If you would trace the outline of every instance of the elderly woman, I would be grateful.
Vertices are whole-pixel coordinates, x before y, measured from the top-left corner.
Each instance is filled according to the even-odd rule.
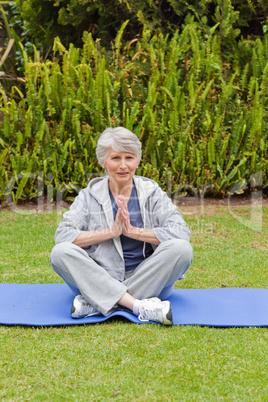
[[[70,316],[77,318],[98,314],[107,315],[117,308],[126,308],[145,321],[151,320],[166,325],[172,325],[172,314],[170,302],[166,300],[171,293],[175,282],[182,278],[192,262],[192,248],[189,242],[190,233],[182,217],[165,192],[161,190],[157,183],[147,178],[134,176],[141,157],[141,144],[136,135],[123,127],[105,129],[99,138],[96,151],[98,161],[108,175],[91,180],[87,188],[80,191],[69,211],[64,214],[55,236],[56,245],[52,251],[50,261],[54,270],[68,285],[75,295]]]

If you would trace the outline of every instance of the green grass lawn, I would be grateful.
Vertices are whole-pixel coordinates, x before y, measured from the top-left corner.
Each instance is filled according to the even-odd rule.
[[[192,326],[163,327],[158,325],[136,325],[122,319],[116,318],[101,324],[50,328],[37,328],[13,326],[0,326],[1,347],[0,378],[0,399],[10,401],[42,400],[59,401],[107,401],[111,400],[134,401],[268,401],[268,328],[215,328]],[[247,227],[246,223],[252,218],[250,208],[236,208],[235,218],[225,206],[212,209],[206,209],[204,214],[197,213],[189,214],[189,210],[183,210],[185,219],[192,231],[192,241],[195,259],[184,281],[177,282],[177,286],[185,288],[244,287],[268,288],[268,207],[262,208],[262,229],[258,232]],[[14,212],[2,211],[0,215],[1,224],[0,241],[0,266],[1,282],[26,283],[49,283],[62,282],[49,266],[49,256],[54,243],[54,234],[62,215],[57,211],[39,214],[29,211]]]

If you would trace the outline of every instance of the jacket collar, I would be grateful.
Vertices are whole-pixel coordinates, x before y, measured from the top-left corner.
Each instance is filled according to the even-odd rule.
[[[142,208],[145,203],[147,199],[155,189],[157,186],[157,184],[151,180],[140,176],[134,176],[134,181],[137,191],[140,207]]]
[[[89,182],[88,188],[90,193],[98,202],[98,203],[102,205],[109,200],[109,191],[108,180],[108,176],[103,176],[105,177],[99,177],[94,179]]]
[[[108,181],[108,175],[103,177],[96,178],[91,180],[88,186],[90,192],[93,197],[97,200],[100,205],[106,205],[108,201],[110,202],[109,190]],[[136,187],[139,200],[141,207],[145,203],[147,199],[157,186],[155,182],[150,179],[145,178],[140,176],[134,176],[134,182]]]

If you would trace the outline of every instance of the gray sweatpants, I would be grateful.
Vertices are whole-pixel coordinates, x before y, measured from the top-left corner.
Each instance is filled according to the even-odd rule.
[[[51,265],[54,270],[67,284],[75,295],[82,294],[86,300],[105,316],[109,314],[110,310],[113,308],[123,295],[127,292],[135,298],[140,299],[154,297],[158,297],[162,300],[166,299],[171,293],[175,282],[179,279],[183,279],[185,273],[191,264],[193,259],[193,251],[190,243],[185,240],[179,239],[173,239],[164,242],[159,245],[151,256],[143,261],[135,270],[126,272],[125,279],[121,282],[114,278],[103,268],[90,258],[85,250],[80,247],[68,242],[64,242],[57,245],[52,249],[50,260]]]

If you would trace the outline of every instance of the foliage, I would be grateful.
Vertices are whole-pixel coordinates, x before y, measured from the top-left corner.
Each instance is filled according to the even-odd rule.
[[[11,89],[14,84],[20,86],[21,86],[21,77],[19,77],[19,70],[22,68],[17,64],[18,60],[22,55],[18,45],[19,41],[18,37],[12,27],[9,17],[9,12],[3,8],[11,3],[7,1],[0,1],[0,27],[4,32],[3,39],[6,35],[5,45],[7,45],[0,48],[0,78],[3,84],[3,86],[7,95],[11,95],[10,94]],[[3,22],[2,24],[1,19]]]
[[[235,192],[243,191],[252,174],[262,170],[262,182],[267,183],[267,151],[268,115],[267,111],[268,87],[268,36],[254,41],[240,41],[238,46],[239,52],[234,53],[232,63],[227,63],[221,50],[221,40],[217,32],[218,24],[205,35],[192,23],[187,24],[181,34],[177,31],[173,36],[153,35],[145,28],[140,38],[130,41],[126,46],[122,46],[122,34],[127,25],[127,20],[117,34],[112,53],[105,52],[98,41],[93,40],[91,34],[85,33],[82,51],[71,44],[68,51],[57,37],[54,43],[54,59],[43,62],[36,50],[33,61],[23,50],[25,67],[26,95],[15,85],[8,100],[2,88],[2,121],[0,128],[0,179],[1,199],[12,197],[15,202],[37,196],[38,183],[44,182],[56,197],[56,190],[69,194],[86,185],[88,179],[102,173],[95,157],[95,149],[98,136],[107,126],[124,126],[135,132],[143,143],[143,158],[138,172],[156,180],[171,193],[193,191],[215,195],[225,195],[237,184]]]
[[[1,60],[0,58],[1,78],[5,78],[4,70],[8,70],[9,72],[9,66],[7,67],[6,68],[6,64],[8,64],[8,57],[12,50],[14,51],[15,46],[14,45],[14,40],[12,37],[12,33],[9,25],[8,20],[6,13],[6,12],[3,7],[7,2],[4,1],[0,1],[0,19],[1,17],[0,23],[0,28],[1,30],[5,29],[8,40],[9,41],[6,49],[4,50],[1,46],[0,52]],[[1,22],[2,19],[3,22]]]
[[[179,0],[164,0],[160,1],[144,0],[116,0],[112,2],[107,0],[15,0],[16,7],[19,11],[22,19],[17,25],[24,27],[24,34],[26,34],[26,40],[34,43],[39,42],[43,45],[46,53],[50,48],[54,38],[58,35],[65,47],[71,42],[78,46],[82,46],[83,31],[91,32],[94,38],[101,38],[106,48],[110,47],[110,42],[115,39],[116,34],[124,20],[129,19],[128,31],[129,39],[133,38],[141,32],[143,25],[147,26],[156,33],[173,33],[175,29],[181,29],[183,25],[188,23],[191,17],[206,32],[219,21],[222,39],[227,40],[226,48],[240,32],[241,27],[244,35],[262,35],[262,24],[266,21],[268,9],[267,0],[252,0],[248,1],[234,0]]]

